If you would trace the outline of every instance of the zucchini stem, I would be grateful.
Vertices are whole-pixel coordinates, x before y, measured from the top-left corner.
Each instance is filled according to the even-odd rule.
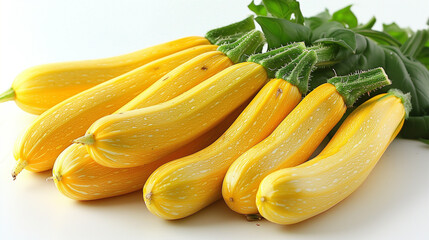
[[[255,26],[253,16],[250,16],[245,19],[241,21],[222,27],[211,30],[207,32],[205,37],[213,44],[216,45],[221,45],[231,43],[237,40],[246,33],[250,31],[255,29]]]
[[[0,95],[0,103],[2,102],[11,101],[9,100],[14,100],[15,98],[15,92],[13,88],[10,88],[10,89],[1,94]]]
[[[306,50],[305,44],[302,42],[298,42],[300,43],[295,43],[278,48],[267,52],[250,56],[247,60],[249,62],[254,62],[263,66],[267,72],[267,73],[270,78],[274,78],[277,71],[282,68],[286,65],[290,63]]]
[[[311,73],[317,61],[317,55],[315,51],[311,50],[309,51],[305,50],[305,51],[290,63],[284,67],[278,70],[276,74],[276,78],[283,79],[288,82],[297,87],[302,95],[306,94],[308,90],[308,84]]]
[[[374,69],[357,73],[347,76],[339,76],[331,78],[327,82],[335,86],[337,90],[343,98],[345,102],[348,107],[352,106],[360,96],[364,94],[382,87],[391,83],[383,68],[379,67]]]
[[[316,67],[322,67],[331,66],[339,62],[335,60],[338,51],[338,47],[334,45],[320,44],[306,48],[309,50],[311,50],[315,51],[317,56],[317,60]]]
[[[261,52],[262,48],[265,43],[265,38],[261,31],[253,30],[243,35],[241,38],[240,38],[234,42],[220,46],[217,50],[222,52],[230,58],[232,62],[237,63],[245,61],[250,55]]]

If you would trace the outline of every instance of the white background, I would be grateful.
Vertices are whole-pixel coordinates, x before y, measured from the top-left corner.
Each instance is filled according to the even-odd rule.
[[[88,202],[77,202],[69,199],[59,193],[52,182],[45,180],[51,173],[34,174],[26,171],[13,183],[10,174],[14,161],[12,154],[13,143],[17,137],[35,117],[22,111],[12,102],[0,104],[0,239],[116,239],[120,238],[151,239],[264,239],[429,239],[429,147],[416,141],[402,140],[394,141],[364,184],[346,200],[327,212],[302,223],[291,226],[281,226],[264,221],[248,222],[242,216],[231,212],[221,200],[193,216],[177,221],[165,221],[152,215],[146,210],[140,192],[110,199]],[[250,13],[246,7],[248,0],[216,0],[123,1],[81,0],[66,1],[32,0],[0,0],[0,91],[7,90],[18,73],[28,67],[42,63],[108,57],[140,49],[152,45],[190,35],[203,35],[207,30],[242,19]],[[355,2],[353,9],[361,22],[366,22],[371,16],[376,15],[379,23],[396,21],[400,26],[410,26],[414,29],[424,28],[428,17],[429,0],[389,1],[303,1],[301,6],[306,17],[326,9],[333,11]]]

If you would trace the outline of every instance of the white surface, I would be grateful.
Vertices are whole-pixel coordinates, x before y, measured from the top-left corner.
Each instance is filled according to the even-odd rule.
[[[140,192],[110,199],[88,202],[75,202],[58,193],[52,181],[44,181],[51,173],[34,174],[24,171],[14,183],[11,179],[10,172],[14,163],[12,148],[15,139],[35,117],[18,109],[13,102],[0,104],[0,239],[116,239],[120,238],[151,239],[264,239],[429,239],[429,190],[429,147],[415,141],[399,140],[394,141],[364,184],[346,200],[327,212],[302,223],[291,226],[281,226],[264,221],[248,222],[241,216],[232,212],[220,201],[191,217],[178,221],[164,221],[152,215],[146,210]],[[25,68],[42,63],[105,57],[128,52],[159,43],[190,35],[202,35],[209,29],[242,19],[250,13],[246,8],[248,0],[205,1],[201,0],[137,1],[96,1],[0,0],[0,91],[8,89],[16,75]],[[414,29],[423,28],[428,17],[429,2],[425,0],[403,1],[373,1],[358,1],[354,9],[362,23],[375,14],[380,22],[396,21],[402,26],[410,25]],[[332,11],[342,7],[352,1],[322,1],[302,1],[301,5],[305,15],[315,14],[326,7]]]

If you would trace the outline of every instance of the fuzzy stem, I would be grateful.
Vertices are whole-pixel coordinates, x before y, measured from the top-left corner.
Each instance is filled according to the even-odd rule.
[[[217,50],[222,52],[226,54],[230,58],[232,62],[237,63],[245,61],[250,55],[257,53],[262,51],[262,48],[265,43],[264,35],[260,31],[256,30],[252,30],[244,35],[236,41],[232,43],[220,46]]]
[[[408,118],[409,114],[410,111],[412,110],[411,97],[410,93],[408,93],[404,94],[401,90],[393,88],[389,90],[388,93],[389,94],[393,95],[400,99],[403,105],[404,105],[406,116],[405,114],[405,118]]]
[[[94,144],[95,140],[94,135],[92,134],[87,134],[83,136],[74,140],[74,141],[72,142],[86,145],[90,145]]]
[[[335,86],[337,90],[343,98],[347,106],[352,106],[359,97],[364,94],[387,85],[392,84],[385,72],[383,68],[379,67],[374,69],[354,74],[347,76],[341,76],[330,78],[327,82]]]
[[[241,36],[250,31],[256,28],[255,27],[253,16],[250,16],[245,19],[241,21],[222,27],[211,30],[207,32],[205,37],[213,44],[216,45],[221,45],[233,42],[240,38]]]
[[[316,52],[317,56],[317,60],[316,67],[321,67],[330,66],[335,64],[339,62],[335,60],[335,59],[338,49],[338,47],[334,45],[320,44],[307,48],[309,50],[313,50]]]
[[[28,165],[28,162],[24,160],[20,159],[18,159],[16,164],[12,172],[12,176],[13,180],[16,180],[17,175]]]
[[[312,50],[308,51],[306,50],[289,64],[279,70],[276,74],[276,78],[283,79],[287,81],[298,88],[301,94],[306,94],[308,90],[308,84],[311,72],[314,68],[315,64],[317,61],[317,57],[316,52]]]
[[[0,103],[2,102],[11,101],[9,100],[14,100],[15,98],[15,92],[12,87],[11,89],[10,87],[10,89],[1,94],[0,95]]]
[[[268,52],[254,55],[248,58],[247,61],[257,63],[263,66],[267,72],[267,73],[270,78],[274,78],[277,71],[282,68],[286,65],[290,63],[302,53],[303,53],[305,49],[305,44],[301,42],[302,43],[296,43],[285,46],[272,50]]]

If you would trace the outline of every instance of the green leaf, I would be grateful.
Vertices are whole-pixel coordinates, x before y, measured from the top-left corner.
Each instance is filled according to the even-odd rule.
[[[358,29],[365,30],[363,29],[371,30],[374,25],[375,25],[376,21],[376,19],[374,15],[367,23],[358,25],[359,26],[354,29]]]
[[[419,30],[410,37],[403,45],[400,49],[404,55],[415,58],[418,56],[425,46],[425,45],[429,39],[429,32],[426,30]]]
[[[374,30],[370,29],[354,29],[354,33],[355,32],[370,38],[375,41],[379,43],[384,45],[388,45],[400,47],[401,45],[401,43],[390,35],[384,32]]]
[[[351,10],[352,5],[350,5],[333,13],[332,17],[332,21],[336,21],[342,23],[345,27],[349,28],[353,28],[357,27],[358,23],[358,21],[355,15]]]
[[[325,23],[330,21],[331,17],[331,16],[328,10],[326,8],[325,11],[324,11],[320,13],[315,16],[309,18],[305,18],[305,20],[304,25],[309,27],[309,28],[313,30],[314,29]]]
[[[355,33],[349,29],[345,29],[340,23],[336,22],[327,22],[314,29],[312,33],[311,42],[313,44],[321,43],[330,44],[335,44],[347,49],[353,52],[356,50],[356,44]]]
[[[253,0],[248,6],[248,8],[256,14],[260,16],[267,16],[267,10],[263,4],[261,3],[260,5],[256,5]]]
[[[418,138],[420,139],[418,140],[424,143],[429,145],[429,139]]]
[[[255,19],[261,27],[264,33],[268,43],[269,49],[277,48],[286,45],[290,43],[303,41],[305,42],[309,42],[311,33],[311,31],[308,27],[282,19],[270,17],[259,16]]]
[[[267,11],[271,16],[279,18],[288,20],[295,23],[303,24],[304,22],[304,18],[301,12],[299,2],[295,0],[262,0],[263,4],[267,10]]]
[[[429,69],[429,47],[424,47],[417,57],[417,61],[418,60]]]
[[[412,33],[412,30],[409,28],[400,28],[396,23],[393,23],[389,24],[383,24],[383,31],[389,34],[394,38],[398,40],[401,44],[405,43],[406,41]]]

